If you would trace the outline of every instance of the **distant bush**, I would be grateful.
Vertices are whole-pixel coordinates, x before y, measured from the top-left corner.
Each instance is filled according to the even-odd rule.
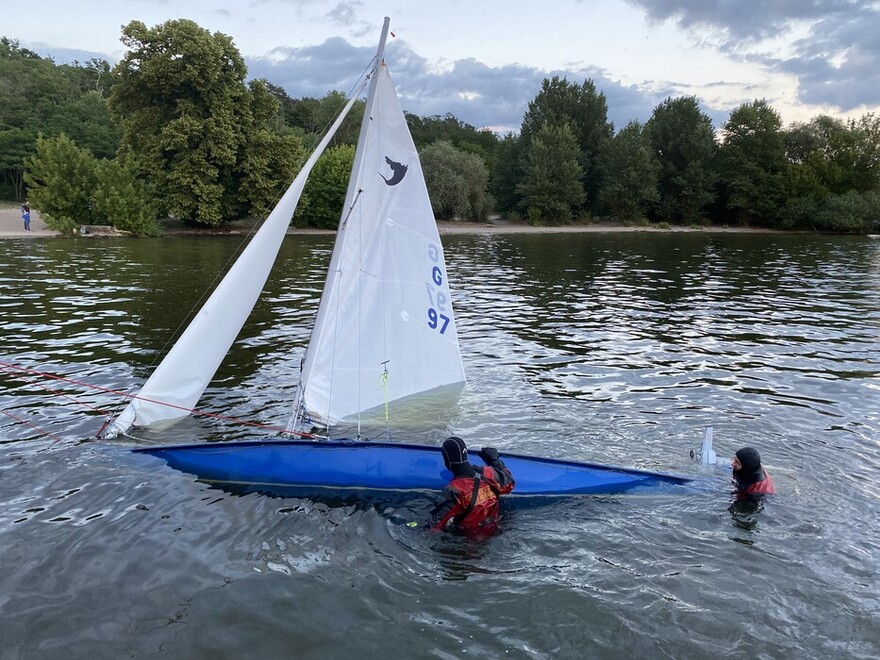
[[[830,194],[822,202],[815,217],[815,228],[823,230],[848,233],[868,233],[880,217],[880,193],[874,191],[862,193],[854,191],[849,191],[842,194]]]
[[[40,136],[37,141],[36,153],[26,160],[24,177],[29,189],[29,200],[33,208],[38,209],[47,225],[58,232],[67,233],[80,225],[111,225],[119,229],[139,234],[158,235],[155,210],[148,201],[144,185],[137,177],[133,168],[118,161],[98,160],[88,151],[79,148],[67,135],[63,134],[55,138],[47,139]]]

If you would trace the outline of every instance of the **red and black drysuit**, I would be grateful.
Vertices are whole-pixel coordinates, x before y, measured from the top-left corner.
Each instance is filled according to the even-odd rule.
[[[761,476],[760,480],[754,481],[747,485],[737,480],[737,494],[745,496],[757,496],[775,493],[775,488],[771,477],[766,469],[760,468]]]
[[[481,468],[474,466],[467,462],[452,466],[454,477],[444,489],[441,500],[432,511],[432,529],[458,531],[466,533],[489,531],[499,518],[499,496],[513,491],[515,482],[510,472],[495,451],[495,457],[490,457],[489,466]]]

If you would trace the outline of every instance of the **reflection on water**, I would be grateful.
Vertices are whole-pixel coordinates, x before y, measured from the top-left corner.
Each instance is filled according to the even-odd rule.
[[[570,498],[507,508],[501,534],[483,543],[439,534],[406,523],[425,519],[432,497],[371,501],[269,497],[220,491],[127,450],[131,442],[84,443],[130,390],[141,384],[238,244],[231,238],[148,240],[0,240],[0,363],[52,374],[64,380],[2,368],[0,375],[0,631],[9,657],[80,656],[100,648],[109,657],[175,656],[347,657],[371,649],[421,656],[597,657],[754,655],[768,657],[878,657],[877,578],[880,446],[880,244],[862,238],[779,235],[632,234],[450,236],[444,240],[468,382],[452,415],[426,411],[419,441],[436,442],[453,432],[477,446],[689,473],[700,480],[690,493]],[[285,423],[332,245],[332,236],[288,240],[267,291],[200,404],[205,410],[267,424]],[[719,458],[729,458],[740,445],[757,446],[780,492],[752,510],[731,502],[729,470],[698,467],[686,457],[708,424],[714,427]],[[242,438],[259,433],[219,418],[195,417],[144,441],[157,442]]]

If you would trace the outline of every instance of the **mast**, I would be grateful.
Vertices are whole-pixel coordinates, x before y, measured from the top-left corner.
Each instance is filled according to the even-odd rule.
[[[390,17],[384,17],[384,21],[377,52],[377,66],[384,64],[385,47],[390,24]]]

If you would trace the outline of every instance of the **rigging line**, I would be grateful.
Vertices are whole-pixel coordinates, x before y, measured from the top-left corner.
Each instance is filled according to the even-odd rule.
[[[358,95],[362,92],[365,85],[369,80],[372,74],[371,71],[375,68],[376,56],[374,55],[355,81],[339,108],[330,118],[322,130],[318,133],[319,137],[312,146],[312,148],[318,144],[323,136],[327,133],[329,129],[339,116],[347,103],[353,96]]]
[[[327,406],[325,417],[329,437],[331,405],[333,394],[334,384],[335,362],[338,332],[334,337],[331,354],[330,363],[331,364],[328,389]],[[336,286],[333,287],[334,295],[334,327],[338,330],[339,326],[340,296],[338,292],[342,285],[339,280],[342,278],[341,270],[337,265],[337,269],[333,276],[337,279]],[[346,227],[349,219],[354,211],[363,189],[359,188],[344,218],[340,220],[338,232],[343,231]],[[309,344],[311,344],[311,337],[314,332],[314,325],[310,334]],[[342,242],[347,241],[346,234],[342,234]]]
[[[13,374],[13,377],[17,378],[33,386],[38,387],[58,396],[69,400],[83,407],[94,411],[104,416],[111,414],[90,404],[84,402],[59,390],[51,388],[41,383],[35,381],[19,374]],[[2,366],[4,370],[9,371],[9,370]]]
[[[0,410],[1,413],[27,426],[48,437],[53,439],[52,445],[58,442],[62,439],[61,438],[41,428],[34,424],[11,413],[5,410]]]
[[[195,415],[218,419],[242,425],[283,432],[283,427],[254,422],[233,417],[178,405],[132,394],[55,375],[27,368],[0,362],[0,366],[9,370],[22,371],[65,382],[134,400],[138,400],[179,410]],[[300,432],[292,433],[301,437],[314,437],[310,433]]]

